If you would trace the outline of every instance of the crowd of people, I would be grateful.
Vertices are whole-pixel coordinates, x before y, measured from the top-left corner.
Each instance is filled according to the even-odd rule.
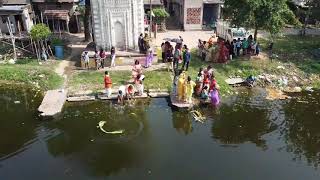
[[[191,59],[191,53],[189,48],[185,45],[182,46],[182,41],[177,42],[174,49],[170,42],[166,41],[166,42],[161,44],[162,56],[163,63],[164,62],[171,62],[172,64],[172,68],[174,71],[178,71],[179,69],[179,64],[183,64],[182,65],[181,69],[187,71],[188,71],[189,66]]]
[[[257,56],[260,54],[261,48],[259,43],[253,39],[252,35],[251,34],[249,37],[242,40],[240,39],[241,38],[235,39],[234,38],[232,42],[226,41],[220,38],[218,38],[217,42],[214,42],[214,36],[210,37],[211,38],[207,41],[203,41],[199,39],[198,43],[199,53],[198,55],[205,61],[211,61],[219,63],[225,63],[229,60],[231,60],[238,57],[247,55],[252,56]]]
[[[112,46],[110,50],[110,53],[108,53],[102,48],[99,50],[95,50],[94,59],[95,65],[95,69],[97,70],[104,69],[106,66],[108,58],[110,61],[110,67],[115,67],[116,65],[116,50],[114,46]],[[154,58],[154,53],[153,51],[151,47],[150,49],[150,39],[146,33],[144,37],[143,34],[140,34],[138,41],[139,52],[143,54],[145,54],[145,62],[144,67],[147,68],[151,66]],[[90,57],[88,51],[84,51],[81,58],[84,64],[84,68],[86,69],[90,69],[89,64],[90,66]]]
[[[112,46],[110,50],[110,52],[109,57],[105,50],[101,48],[100,51],[96,50],[94,56],[95,66],[96,70],[103,69],[105,66],[106,68],[106,62],[108,58],[110,59],[111,63],[110,67],[114,67],[116,66],[115,62],[116,56],[116,52],[115,47]],[[89,65],[90,63],[90,57],[88,51],[84,51],[84,52],[82,55],[82,61],[83,59],[85,69],[90,69]]]
[[[202,103],[210,103],[215,106],[220,103],[219,92],[219,86],[215,78],[214,71],[211,65],[206,68],[200,68],[195,80],[194,82],[190,76],[187,76],[188,69],[191,61],[191,52],[187,45],[183,44],[183,39],[180,37],[174,41],[176,43],[174,47],[169,41],[164,42],[161,44],[162,56],[163,62],[171,62],[174,75],[173,88],[173,92],[176,96],[179,103],[193,103],[193,97],[198,97]],[[231,42],[218,39],[216,43],[213,35],[207,42],[199,40],[199,54],[204,60],[206,57],[201,50],[205,48],[209,49],[217,45],[218,49],[216,56],[217,62],[221,63],[225,63],[226,61],[242,55],[259,55],[260,51],[260,47],[259,43],[255,42],[251,36],[242,40],[238,39]],[[153,59],[153,51],[149,48],[146,53],[145,64],[141,65],[139,60],[135,60],[131,73],[132,79],[131,83],[120,86],[117,97],[119,103],[124,103],[124,99],[131,99],[136,95],[141,96],[144,92],[144,87],[143,82],[145,78],[143,74],[143,68],[147,68],[151,66]],[[107,56],[105,52],[102,48],[100,52],[96,51],[95,58],[97,69],[104,68],[105,64],[104,62]],[[107,97],[111,96],[112,81],[108,72],[106,70],[104,79],[105,87],[105,92]],[[110,53],[111,55],[111,66],[114,66],[115,50],[113,46]],[[249,76],[246,81],[249,86],[253,86],[255,79],[253,76]],[[139,49],[144,51],[143,39],[141,34],[139,38]],[[84,56],[85,62],[88,62],[87,51]]]
[[[193,103],[192,98],[194,96],[200,98],[201,102],[204,103],[208,103],[208,102],[215,106],[216,106],[220,103],[219,92],[219,86],[215,78],[213,68],[209,65],[206,69],[200,68],[196,79],[195,82],[191,79],[191,77],[187,75],[185,71],[181,70],[176,74],[173,85],[174,93],[177,97],[177,100],[182,103]]]
[[[139,64],[137,60],[133,68],[132,73],[133,83],[129,83],[126,85],[121,85],[118,90],[117,99],[118,103],[123,104],[124,104],[125,101],[123,100],[127,99],[129,100],[131,99],[135,96],[142,96],[144,92],[144,87],[143,82],[145,78],[145,77],[139,69]],[[112,80],[110,75],[108,71],[105,71],[104,79],[105,93],[106,97],[107,97],[111,98],[112,92]]]

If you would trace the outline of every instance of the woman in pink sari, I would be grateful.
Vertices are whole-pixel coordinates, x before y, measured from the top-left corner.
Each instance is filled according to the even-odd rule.
[[[138,75],[142,73],[142,68],[138,60],[135,60],[135,62],[132,69],[132,78],[135,79]]]
[[[145,67],[147,68],[151,66],[152,65],[153,57],[153,51],[150,49],[147,55],[145,63]]]

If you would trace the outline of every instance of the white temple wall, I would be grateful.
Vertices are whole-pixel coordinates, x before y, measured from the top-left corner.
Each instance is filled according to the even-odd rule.
[[[102,48],[108,50],[113,46],[123,50],[132,49],[138,49],[138,44],[137,40],[140,33],[144,32],[144,21],[143,0],[92,0],[91,2],[92,10],[93,26],[95,38],[95,41],[97,48]]]

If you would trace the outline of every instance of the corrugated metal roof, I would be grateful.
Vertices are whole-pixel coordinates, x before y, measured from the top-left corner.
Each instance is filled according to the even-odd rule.
[[[162,0],[151,0],[152,5],[162,5]],[[144,4],[147,5],[151,4],[150,3],[150,0],[144,0]]]
[[[22,4],[20,5],[30,4],[30,0],[2,0],[4,1],[3,4],[6,5],[19,5]]]
[[[16,6],[6,6],[8,5],[0,7],[0,11],[19,11],[19,12],[26,8],[24,5],[18,6],[14,5]]]

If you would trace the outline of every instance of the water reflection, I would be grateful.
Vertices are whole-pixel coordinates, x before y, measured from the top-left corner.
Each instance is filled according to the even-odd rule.
[[[199,109],[208,119],[206,123],[195,126],[198,133],[193,133],[193,120],[190,114],[186,112],[172,112],[164,99],[155,100],[149,105],[150,101],[138,101],[136,106],[121,107],[107,102],[94,102],[71,104],[67,104],[61,118],[53,121],[39,121],[35,111],[41,99],[34,95],[34,91],[0,88],[0,111],[1,115],[0,126],[0,154],[1,162],[0,175],[6,179],[15,179],[16,171],[11,166],[17,167],[26,179],[36,179],[45,175],[52,170],[59,177],[65,177],[65,168],[70,169],[70,173],[81,177],[86,176],[90,179],[98,179],[110,176],[114,179],[129,177],[127,179],[143,179],[143,173],[150,169],[152,179],[164,179],[163,172],[168,176],[187,177],[178,179],[196,179],[199,171],[204,179],[219,174],[218,179],[242,179],[246,176],[253,175],[253,179],[269,179],[263,176],[269,172],[275,172],[284,174],[284,178],[278,179],[291,179],[292,172],[304,172],[297,175],[296,179],[301,179],[307,174],[311,172],[317,175],[311,175],[306,179],[313,179],[318,176],[314,168],[302,163],[297,166],[290,158],[294,155],[294,160],[300,160],[318,167],[320,159],[320,111],[319,107],[320,99],[320,94],[303,95],[288,101],[266,101],[262,95],[254,91],[244,92],[225,100],[219,108],[214,110],[210,107]],[[125,134],[116,136],[105,134],[96,128],[98,121],[107,121],[107,130],[125,129]],[[235,152],[223,146],[238,145],[245,143],[253,144],[261,148],[254,148],[250,146],[239,146]],[[245,163],[243,167],[233,167],[233,176],[228,176],[230,171],[230,164],[236,164],[237,160]],[[21,163],[34,159],[36,157],[50,166],[41,167],[38,163]],[[257,165],[259,171],[255,174],[250,174],[252,165]],[[27,174],[37,168],[40,172]],[[175,130],[182,134],[188,135],[187,137],[177,134]],[[209,170],[213,168],[218,170],[214,172]],[[277,151],[281,146],[284,151]],[[143,128],[139,131],[141,122]],[[18,153],[26,149],[25,153]],[[15,100],[21,103],[15,104]],[[130,178],[136,176],[141,178]],[[208,136],[212,137],[213,141]]]
[[[145,155],[149,152],[141,153],[141,149],[148,139],[148,123],[146,117],[145,107],[142,102],[133,107],[128,106],[124,107],[115,105],[107,102],[95,102],[90,104],[78,105],[71,105],[67,107],[62,119],[51,124],[48,124],[48,128],[58,130],[59,134],[47,140],[48,151],[53,155],[57,157],[62,156],[70,156],[83,164],[86,168],[90,170],[90,173],[96,176],[102,176],[114,174],[124,169],[132,167],[143,160],[142,154]],[[109,135],[102,132],[96,127],[98,122],[103,120],[107,122],[104,128],[109,131],[116,130],[120,128],[124,130],[124,134],[120,135]],[[138,135],[139,137],[140,142],[138,146],[136,139]]]
[[[218,141],[223,144],[229,145],[230,144],[241,144],[246,142],[250,142],[256,144],[256,146],[267,149],[266,141],[262,136],[273,131],[277,128],[274,123],[269,121],[269,114],[268,103],[263,102],[263,96],[242,95],[240,96],[235,96],[228,100],[225,104],[221,105],[220,110],[221,114],[217,115],[214,119],[211,130],[213,139]]]
[[[192,121],[190,115],[188,112],[182,112],[176,111],[172,113],[172,120],[173,126],[177,131],[186,135],[187,135],[193,132]]]
[[[36,137],[37,117],[34,110],[39,101],[40,95],[35,91],[28,87],[20,86],[0,86],[0,106],[1,122],[0,129],[0,159],[9,157],[19,152],[19,151],[23,151],[25,146],[33,141]]]
[[[284,109],[287,118],[285,122],[281,131],[285,139],[286,145],[286,150],[294,154],[296,156],[292,159],[302,161],[300,160],[306,159],[308,163],[314,165],[312,166],[318,167],[320,162],[320,110],[319,106],[320,100],[320,92],[309,95],[305,95],[296,99],[292,100],[292,102],[285,105]]]

